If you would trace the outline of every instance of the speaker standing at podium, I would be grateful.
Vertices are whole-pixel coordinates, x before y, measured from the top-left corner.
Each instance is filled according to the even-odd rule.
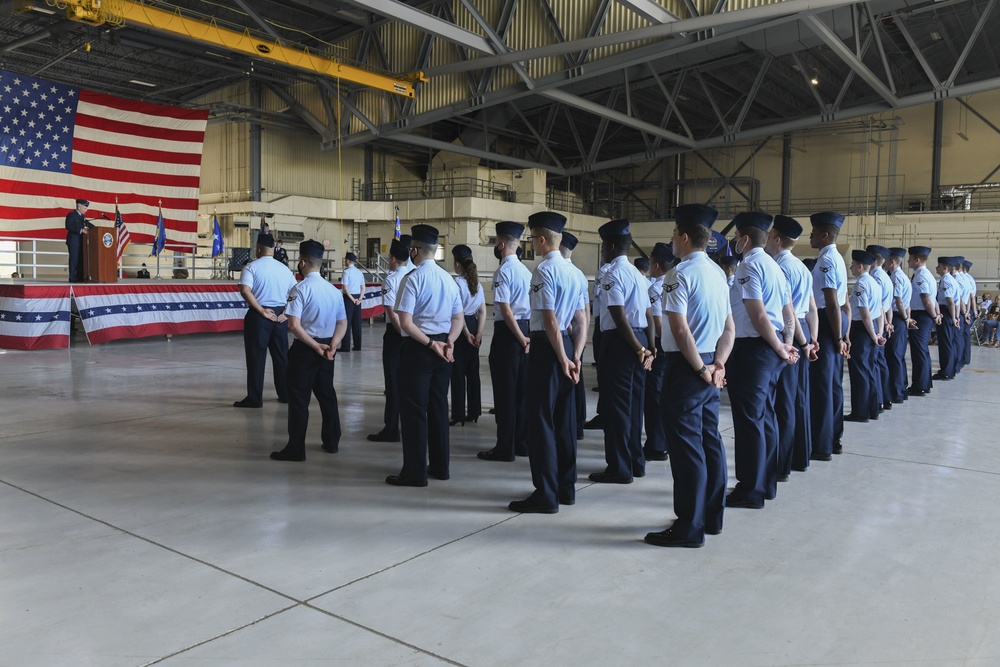
[[[83,199],[76,199],[76,209],[66,216],[65,225],[67,232],[66,243],[68,247],[69,261],[68,259],[69,282],[84,282],[83,269],[83,235],[87,233],[87,230],[96,226],[85,219],[85,214],[90,205],[90,201]]]

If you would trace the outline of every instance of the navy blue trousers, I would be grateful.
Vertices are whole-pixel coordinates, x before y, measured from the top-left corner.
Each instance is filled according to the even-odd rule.
[[[494,398],[495,413],[497,429],[496,453],[503,458],[512,458],[516,455],[526,455],[526,426],[527,410],[526,406],[527,366],[528,358],[505,322],[495,321],[493,337],[489,354],[489,362]],[[518,324],[523,334],[528,336],[528,320],[520,320]]]
[[[959,329],[955,327],[952,321],[950,308],[946,305],[939,305],[943,320],[937,326],[938,349],[940,372],[945,378],[951,378],[955,375],[958,352],[957,348]]]
[[[644,392],[644,422],[646,438],[643,449],[648,453],[668,453],[666,435],[661,416],[661,397],[667,362],[665,354],[660,347],[660,343],[658,339],[655,343],[657,354],[651,369],[646,376]]]
[[[924,310],[911,310],[911,316],[916,322],[917,328],[908,332],[912,369],[912,375],[911,388],[916,391],[928,391],[932,388],[931,363],[929,348],[929,342],[934,322],[933,318]]]
[[[804,362],[800,357],[800,361],[793,365],[784,364],[779,373],[779,378],[776,386],[775,403],[775,414],[778,430],[778,442],[776,455],[778,476],[786,476],[790,474],[792,466],[792,460],[798,428],[798,421],[797,402],[799,395],[800,365]]]
[[[557,507],[562,501],[571,503],[575,500],[576,468],[576,413],[574,384],[563,372],[545,331],[531,333],[531,350],[527,366],[527,402],[528,406],[527,429],[527,446],[534,490],[531,499],[544,507]],[[562,342],[567,356],[573,358],[573,345],[568,335],[564,333]]]
[[[722,530],[727,478],[726,454],[718,426],[720,391],[701,379],[679,352],[665,353],[663,392],[661,400],[663,424],[669,445],[670,468],[673,481],[674,509],[677,519],[672,526],[673,532],[693,541],[702,541],[706,529],[715,532]],[[714,355],[706,354],[701,357],[706,363],[710,363]]]
[[[835,336],[825,312],[821,310],[819,314],[818,340],[819,346],[818,359],[810,364],[810,405],[812,425],[812,451],[819,455],[832,455],[834,443],[840,440],[843,432],[843,409],[844,405],[843,386],[843,357],[837,353],[837,345],[840,335]]]
[[[908,337],[908,332],[906,321],[901,314],[893,313],[893,321],[894,331],[885,347],[888,375],[888,400],[898,403],[906,399],[906,390],[908,381],[905,355]]]
[[[587,413],[586,388],[583,367],[581,364],[580,380],[576,383],[574,391],[575,393],[576,422],[577,434],[578,439],[584,438],[584,425]]]
[[[245,316],[243,332],[247,373],[247,392],[246,399],[252,404],[261,406],[263,399],[263,388],[266,362],[268,351],[271,357],[274,385],[278,399],[282,401],[288,400],[287,380],[288,356],[288,329],[287,322],[274,322],[261,316],[251,308]],[[284,306],[270,308],[279,316],[284,310]]]
[[[888,401],[888,369],[884,346],[875,345],[872,369],[873,389],[878,405],[881,406]]]
[[[321,439],[324,448],[337,450],[341,436],[341,427],[337,397],[333,384],[335,362],[324,358],[303,343],[296,340],[289,351],[287,372],[288,394],[288,429],[289,439],[285,451],[294,455],[305,455],[305,439],[308,426],[311,395],[315,395],[319,404],[322,417]],[[330,342],[326,339],[317,339],[321,342]]]
[[[784,362],[762,338],[737,338],[727,368],[728,387],[734,426],[736,475],[738,482],[734,491],[735,496],[761,506],[776,495],[778,430],[775,409],[776,386]]]
[[[345,294],[344,301],[348,326],[340,347],[340,351],[346,351],[351,349],[353,335],[353,350],[361,350],[362,333],[361,318],[361,306],[354,303],[352,299],[357,299],[362,296],[359,294],[355,294],[348,298]]]
[[[426,481],[429,470],[436,477],[449,476],[450,447],[448,419],[448,391],[451,374],[451,365],[432,350],[406,336],[402,343],[400,357],[406,363],[400,363],[398,375],[398,385],[400,389],[400,410],[403,462],[400,477],[409,481]],[[447,334],[430,336],[434,340],[447,341]]]
[[[791,462],[792,469],[802,471],[808,467],[812,451],[812,435],[810,370],[811,362],[803,355],[794,366],[798,375],[797,390],[795,404],[795,436],[792,449]]]
[[[962,354],[959,359],[958,368],[959,371],[971,362],[971,323],[966,321],[964,317],[961,320],[961,331],[960,338],[962,350]]]
[[[82,235],[77,233],[67,233],[66,243],[68,248],[68,262],[69,282],[84,282],[85,278],[83,274],[83,250]]]
[[[398,371],[400,363],[400,351],[403,338],[390,322],[387,322],[383,340],[382,359],[385,394],[384,425],[382,432],[385,436],[394,439],[399,439],[399,402]]]
[[[642,449],[642,422],[643,396],[646,372],[632,347],[614,329],[603,332],[598,365],[598,383],[601,388],[598,411],[604,421],[604,439],[607,468],[605,472],[612,477],[631,478],[636,474],[644,474],[646,461]],[[642,346],[648,346],[645,330],[635,329],[635,335]]]
[[[871,338],[861,321],[854,321],[850,330],[851,350],[851,356],[848,363],[851,389],[851,413],[853,417],[865,419],[878,417],[879,413],[878,397],[876,392],[877,388],[878,377],[874,371],[876,363],[876,351],[877,346]]]
[[[478,418],[482,411],[479,349],[470,344],[462,333],[456,341],[454,349],[454,362],[452,368],[451,391],[451,419],[464,421]],[[475,336],[478,332],[478,319],[474,316],[465,315],[467,329]]]

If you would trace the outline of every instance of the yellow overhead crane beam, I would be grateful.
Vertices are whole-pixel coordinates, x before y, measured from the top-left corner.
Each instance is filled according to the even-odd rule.
[[[219,26],[214,20],[208,21],[183,16],[179,9],[168,11],[134,0],[59,0],[54,6],[66,8],[68,18],[93,25],[111,24],[120,25],[131,23],[145,26],[155,30],[198,41],[265,60],[333,78],[341,79],[410,98],[415,97],[414,82],[428,80],[421,71],[410,76],[389,76],[346,64],[330,57],[313,53],[306,49],[284,46],[275,41],[269,42],[255,37],[245,30],[241,32]]]

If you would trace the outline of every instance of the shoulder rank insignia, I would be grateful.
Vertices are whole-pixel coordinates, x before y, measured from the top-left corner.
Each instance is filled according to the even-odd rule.
[[[748,282],[751,278],[749,276],[744,278],[738,279],[739,284],[742,285]]]
[[[679,282],[677,283],[672,283],[665,286],[664,291],[664,292],[668,293],[672,292],[678,288],[679,286]]]
[[[823,273],[827,273],[834,267],[824,266],[826,267],[821,267],[822,274]]]
[[[544,283],[540,284],[536,284],[538,285],[532,284],[531,287],[533,292],[538,292],[544,285]]]
[[[384,288],[381,290],[381,294],[384,296],[387,295],[388,291],[386,288]]]
[[[614,282],[608,282],[608,283],[600,285],[603,290],[608,291],[614,286]]]
[[[493,284],[493,289],[496,290],[500,285],[501,287],[502,283],[497,281],[496,280]]]

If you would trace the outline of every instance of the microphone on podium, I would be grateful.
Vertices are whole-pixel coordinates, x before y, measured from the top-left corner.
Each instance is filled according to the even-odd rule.
[[[108,215],[102,212],[100,215],[103,219],[110,221],[111,221],[111,218],[108,217]]]

